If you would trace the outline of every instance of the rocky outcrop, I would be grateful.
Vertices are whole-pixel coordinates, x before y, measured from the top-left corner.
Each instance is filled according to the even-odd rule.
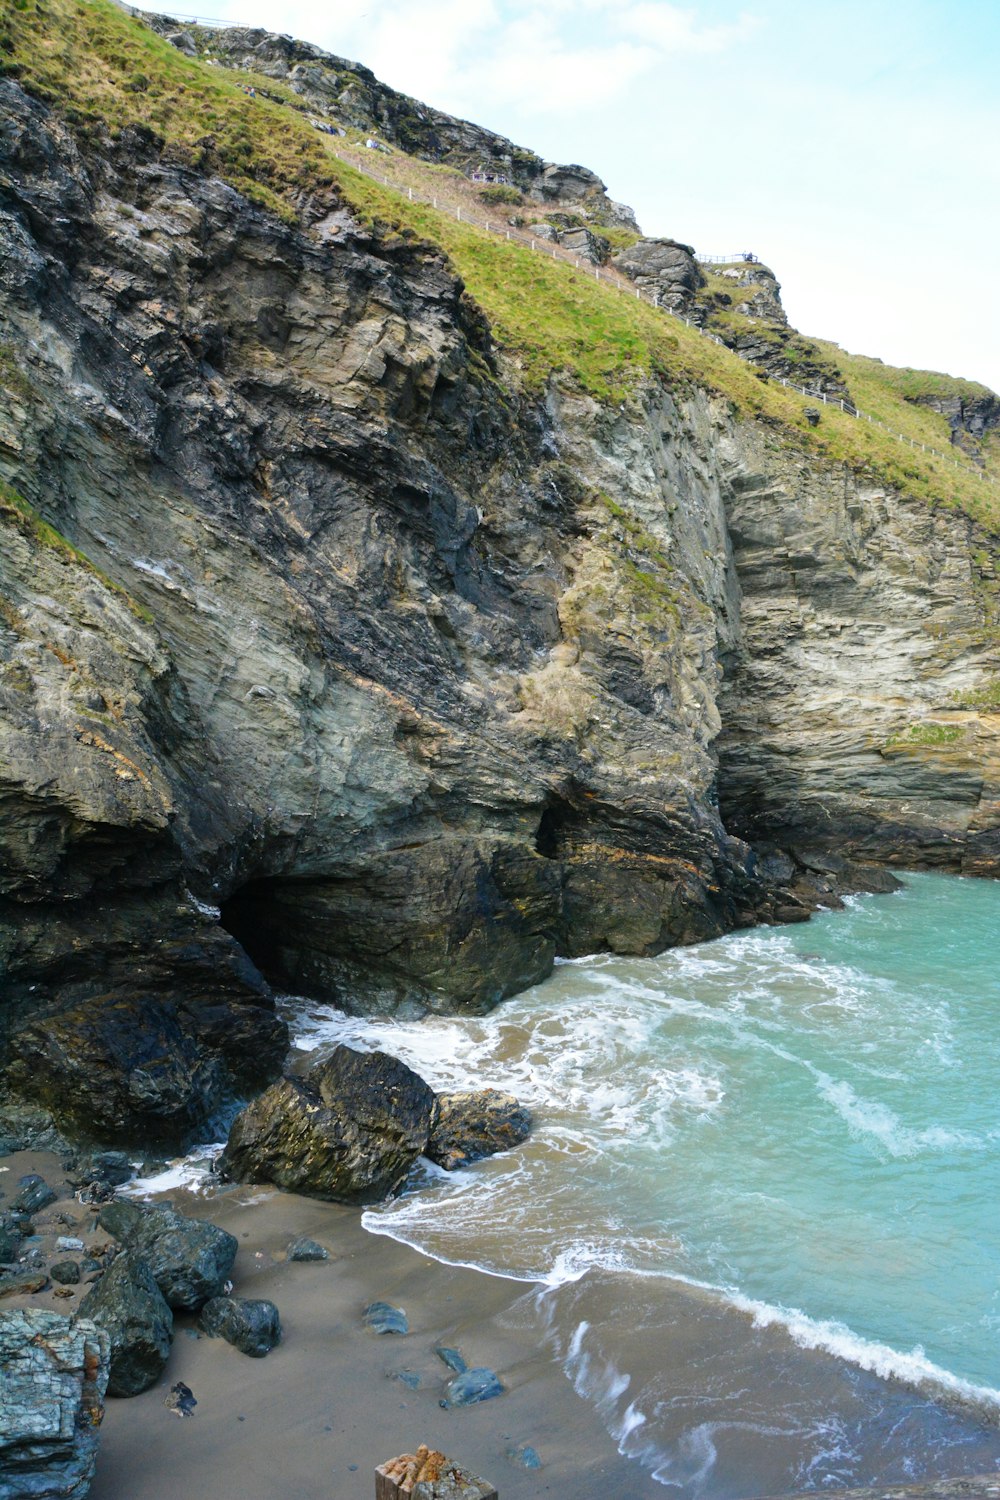
[[[996,541],[961,514],[929,507],[838,471],[820,475],[790,454],[775,455],[749,427],[729,447],[735,477],[727,512],[742,595],[740,640],[728,659],[721,703],[725,727],[719,743],[721,805],[729,827],[759,844],[769,840],[797,853],[802,867],[822,872],[821,854],[902,865],[959,869],[971,874],[997,873],[1000,850],[1000,723],[989,686],[1000,676],[1000,649],[978,560],[992,557]]]
[[[511,1094],[495,1089],[438,1095],[436,1112],[425,1154],[433,1161],[447,1170],[453,1170],[487,1156],[513,1148],[529,1136],[532,1125],[532,1114]]]
[[[108,1394],[114,1397],[130,1397],[141,1393],[156,1383],[166,1366],[173,1335],[173,1316],[145,1260],[136,1251],[118,1255],[80,1304],[80,1316],[88,1318],[107,1333],[110,1343]]]
[[[168,16],[146,13],[145,22],[188,56],[199,56],[278,81],[302,100],[302,109],[330,128],[357,127],[419,158],[448,165],[467,173],[479,170],[502,175],[536,202],[578,208],[601,224],[637,229],[634,213],[629,207],[609,199],[603,181],[585,166],[555,164],[485,128],[447,114],[385,85],[365,66],[330,54],[312,44],[257,28],[193,26],[181,28]],[[275,91],[273,102],[286,104],[286,94]]]
[[[273,1085],[236,1118],[219,1167],[222,1172],[239,1180],[270,1181],[285,1189],[335,1201],[371,1202],[398,1191],[427,1143],[435,1112],[435,1095],[428,1085],[402,1062],[381,1052],[360,1053],[339,1045],[329,1058],[313,1067],[304,1078],[286,1078]]]
[[[643,238],[614,256],[612,264],[631,279],[657,305],[682,314],[691,309],[696,291],[704,284],[704,278],[694,258],[693,248],[669,239],[653,239]]]
[[[93,1478],[108,1375],[109,1339],[104,1331],[85,1318],[72,1319],[41,1309],[0,1312],[0,1367],[3,1373],[0,1400],[0,1483],[5,1500],[84,1500]]]
[[[977,389],[955,381],[960,388],[954,391],[931,391],[909,397],[915,404],[924,405],[946,417],[949,423],[952,443],[978,463],[982,463],[981,443],[988,435],[1000,428],[1000,399],[991,392],[982,388]]]

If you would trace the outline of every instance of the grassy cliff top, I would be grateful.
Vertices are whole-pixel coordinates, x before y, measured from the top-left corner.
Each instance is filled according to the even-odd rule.
[[[333,187],[380,235],[429,242],[443,250],[490,320],[496,340],[519,366],[525,386],[538,389],[553,372],[561,372],[599,399],[621,399],[653,376],[677,391],[696,384],[727,397],[741,414],[767,422],[778,441],[823,460],[842,463],[932,503],[960,507],[991,526],[1000,522],[1000,487],[984,483],[969,463],[939,459],[831,407],[814,430],[802,415],[810,400],[758,376],[739,358],[608,280],[598,285],[588,273],[457,220],[450,207],[435,208],[408,199],[408,188],[425,193],[429,181],[467,191],[465,179],[393,151],[390,184],[377,183],[334,154],[345,142],[314,130],[298,97],[283,84],[188,57],[107,0],[0,0],[0,69],[54,109],[92,147],[130,127],[143,126],[162,138],[165,156],[191,167],[218,174],[263,207],[294,223],[307,196]],[[858,405],[917,442],[947,451],[950,440],[947,418],[912,402],[947,377],[903,371],[846,355],[832,345],[816,345],[843,374]],[[986,444],[985,461],[1000,476],[1000,444]],[[259,89],[252,99],[244,90],[250,83]]]

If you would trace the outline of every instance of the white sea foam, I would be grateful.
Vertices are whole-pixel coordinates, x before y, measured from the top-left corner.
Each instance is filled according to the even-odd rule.
[[[912,1157],[926,1151],[982,1150],[986,1148],[994,1137],[993,1131],[978,1135],[968,1131],[950,1129],[939,1124],[916,1128],[907,1126],[891,1108],[877,1100],[867,1100],[859,1096],[849,1082],[835,1079],[813,1068],[819,1094],[830,1103],[847,1125],[854,1136],[872,1138],[892,1157],[901,1158]]]
[[[143,1177],[137,1177],[118,1190],[121,1194],[141,1198],[147,1198],[171,1191],[182,1189],[195,1193],[202,1192],[207,1185],[206,1179],[210,1176],[212,1160],[223,1150],[225,1142],[219,1142],[198,1144],[185,1156],[171,1161],[162,1170]]]

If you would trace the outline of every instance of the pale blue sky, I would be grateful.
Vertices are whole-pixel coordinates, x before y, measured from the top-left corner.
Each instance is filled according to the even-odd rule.
[[[945,370],[1000,385],[1000,40],[1000,0],[700,0],[697,4],[637,0],[356,0],[350,8],[304,0],[210,0],[210,14],[296,34],[367,65],[394,86],[498,131],[554,160],[581,162],[602,174],[613,196],[632,204],[646,233],[671,235],[707,253],[752,249],[773,267],[783,285],[786,308],[797,327],[891,362]]]

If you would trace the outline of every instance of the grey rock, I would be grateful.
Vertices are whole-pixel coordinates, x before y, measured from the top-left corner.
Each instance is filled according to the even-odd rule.
[[[99,1223],[146,1262],[161,1292],[172,1309],[196,1312],[206,1301],[221,1294],[232,1269],[238,1247],[236,1237],[206,1221],[188,1218],[165,1206],[145,1208],[119,1202],[100,1209]]]
[[[505,1389],[496,1373],[487,1367],[474,1367],[463,1372],[450,1381],[446,1387],[445,1396],[439,1403],[443,1408],[459,1408],[485,1401],[500,1395]]]
[[[111,1350],[108,1394],[114,1397],[132,1397],[154,1385],[166,1366],[173,1335],[173,1316],[146,1263],[137,1253],[128,1252],[120,1255],[80,1302],[80,1315],[89,1318],[108,1332]]]
[[[49,1274],[52,1280],[64,1285],[77,1285],[81,1279],[81,1272],[79,1262],[72,1260],[66,1260],[50,1265]]]
[[[438,1095],[437,1111],[426,1149],[426,1156],[449,1171],[498,1152],[511,1149],[525,1140],[531,1132],[532,1114],[510,1094],[493,1088],[473,1091]]]
[[[643,238],[613,256],[612,263],[660,305],[681,313],[690,309],[697,291],[704,279],[695,259],[692,247],[667,239],[647,239]]]
[[[290,1244],[287,1251],[287,1261],[292,1262],[309,1262],[328,1261],[331,1257],[328,1249],[317,1242],[307,1237],[300,1237]]]
[[[530,1470],[536,1470],[542,1467],[542,1461],[536,1450],[531,1445],[524,1445],[507,1450],[507,1457],[514,1464],[519,1467]]]
[[[114,1188],[126,1184],[136,1173],[126,1152],[109,1150],[92,1152],[75,1159],[68,1173],[69,1179],[75,1187],[85,1187],[97,1182]]]
[[[256,1358],[263,1357],[280,1342],[282,1333],[278,1309],[268,1300],[225,1296],[210,1299],[202,1308],[199,1319],[200,1328],[211,1337],[221,1337],[248,1356]]]
[[[0,1370],[2,1374],[2,1398],[0,1402],[0,1491],[6,1500],[84,1500],[93,1478],[108,1375],[110,1342],[106,1332],[84,1317],[69,1318],[40,1308],[0,1312]]]
[[[272,1181],[286,1189],[337,1201],[361,1202],[378,1200],[399,1189],[427,1142],[435,1107],[435,1096],[425,1082],[402,1062],[381,1052],[363,1053],[339,1045],[328,1059],[314,1066],[304,1078],[287,1078],[274,1085],[244,1110],[235,1121],[219,1168],[237,1180]]]
[[[374,1332],[381,1335],[389,1334],[404,1335],[409,1332],[408,1320],[404,1311],[384,1301],[377,1301],[365,1308],[363,1316],[364,1324]]]
[[[39,1175],[33,1174],[24,1180],[18,1191],[11,1200],[10,1207],[11,1212],[33,1215],[57,1200],[57,1194]]]
[[[22,1238],[22,1231],[19,1223],[10,1213],[0,1212],[0,1265],[9,1265],[16,1259]]]

